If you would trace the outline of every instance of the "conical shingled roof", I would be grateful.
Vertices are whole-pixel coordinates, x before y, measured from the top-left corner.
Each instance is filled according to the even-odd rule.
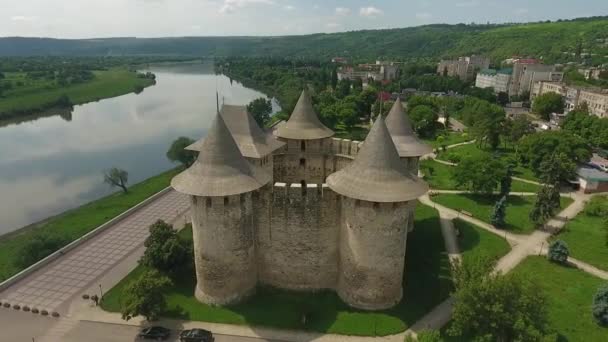
[[[402,202],[416,199],[428,191],[428,187],[425,182],[408,172],[404,164],[400,161],[399,156],[386,126],[383,117],[379,116],[369,133],[361,149],[352,163],[343,169],[330,175],[327,179],[328,186],[337,193],[352,198],[373,202]]]
[[[275,135],[282,138],[291,139],[305,140],[320,139],[330,137],[334,135],[333,131],[322,124],[319,119],[313,107],[311,98],[307,90],[304,89],[288,121],[276,129]]]
[[[285,145],[285,143],[278,141],[275,137],[270,134],[263,132],[245,106],[227,105],[223,105],[221,111],[221,115],[232,136],[235,140],[240,151],[243,156],[251,158],[261,158],[267,156],[277,149]],[[186,150],[200,151],[204,143],[205,138],[203,138],[187,147]]]
[[[409,118],[405,112],[400,99],[398,98],[395,102],[386,118],[386,125],[394,143],[398,151],[400,157],[418,157],[432,152],[432,148],[419,140],[412,128]]]
[[[174,177],[171,182],[171,186],[179,192],[197,196],[226,196],[250,192],[263,186],[270,181],[270,176],[261,170],[253,167],[241,154],[222,117],[218,114],[215,118],[202,145],[198,158],[191,167]]]

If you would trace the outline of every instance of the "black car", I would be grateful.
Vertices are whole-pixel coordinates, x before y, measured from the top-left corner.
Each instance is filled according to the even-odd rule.
[[[166,328],[159,326],[151,326],[153,327],[148,327],[141,330],[139,334],[136,336],[140,339],[144,339],[163,340],[167,340],[170,335],[170,330]]]
[[[198,329],[194,328],[196,329],[186,330],[182,331],[180,335],[180,342],[213,342],[214,338],[211,332],[203,329]]]

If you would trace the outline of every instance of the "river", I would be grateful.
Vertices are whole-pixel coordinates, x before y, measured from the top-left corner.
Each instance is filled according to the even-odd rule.
[[[115,191],[103,182],[103,171],[114,166],[127,170],[129,174],[129,183],[133,184],[174,167],[165,155],[172,141],[181,135],[197,139],[204,135],[216,111],[216,88],[220,95],[220,102],[243,105],[258,97],[266,97],[262,93],[248,88],[222,75],[215,75],[211,63],[152,66],[148,69],[157,75],[157,85],[146,88],[141,94],[130,94],[74,107],[71,117],[57,115],[0,127],[0,235],[96,199]]]

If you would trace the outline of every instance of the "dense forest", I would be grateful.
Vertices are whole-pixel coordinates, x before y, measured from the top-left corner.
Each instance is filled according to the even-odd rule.
[[[269,37],[187,37],[165,38],[119,38],[74,40],[42,38],[22,38],[16,37],[0,38],[0,56],[51,55],[178,55],[201,56],[285,56],[303,58],[326,58],[342,56],[358,59],[390,58],[397,59],[428,58],[433,59],[475,53],[489,55],[495,61],[515,54],[542,57],[548,62],[569,61],[584,53],[592,64],[604,63],[608,54],[608,17],[594,17],[552,22],[492,25],[460,24],[456,25],[438,24],[396,29],[351,31],[340,33]]]

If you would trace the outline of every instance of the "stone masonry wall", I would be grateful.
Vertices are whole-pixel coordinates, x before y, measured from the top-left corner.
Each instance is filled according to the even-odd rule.
[[[364,309],[373,310],[385,309],[393,306],[401,300],[403,293],[402,287],[404,270],[407,233],[407,224],[409,213],[407,202],[397,203],[374,203],[342,197],[342,222],[340,234],[340,271],[338,285],[338,294],[349,305]]]
[[[231,303],[239,300],[254,291],[257,280],[257,272],[254,247],[254,224],[252,206],[252,193],[223,197],[202,197],[192,196],[192,220],[197,284],[195,295],[200,301],[211,304],[220,305]]]
[[[264,284],[295,290],[312,290],[334,288],[337,281],[338,263],[338,240],[339,218],[337,214],[338,206],[338,196],[325,185],[308,184],[304,187],[298,183],[287,184],[283,183],[275,183],[271,191],[260,196],[268,196],[262,201],[270,204],[264,215],[268,217],[258,221],[257,239],[259,279]]]

